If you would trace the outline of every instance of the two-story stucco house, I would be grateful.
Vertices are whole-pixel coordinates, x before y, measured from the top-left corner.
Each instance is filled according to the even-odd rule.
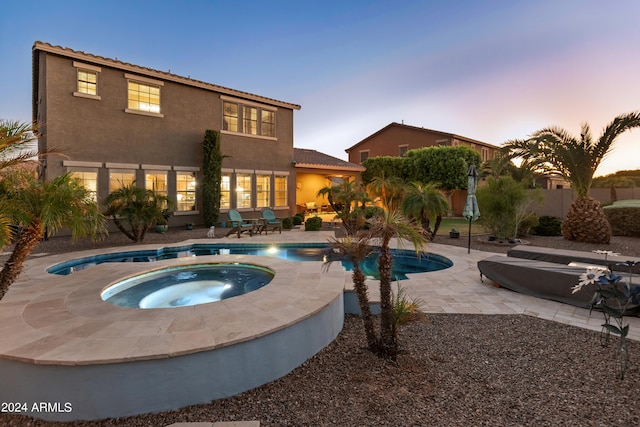
[[[59,149],[64,155],[46,156],[40,175],[47,180],[68,172],[74,173],[95,195],[96,200],[101,201],[112,191],[135,180],[137,185],[165,193],[176,201],[174,224],[189,222],[201,223],[202,195],[198,183],[202,174],[202,142],[206,129],[219,131],[224,155],[221,210],[238,209],[248,217],[258,217],[262,208],[271,207],[282,216],[294,214],[296,200],[293,137],[294,111],[301,108],[297,105],[172,74],[37,41],[33,47],[33,118],[39,125],[39,150]]]

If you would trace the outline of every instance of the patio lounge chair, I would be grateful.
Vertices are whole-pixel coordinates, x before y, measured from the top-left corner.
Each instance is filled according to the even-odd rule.
[[[263,225],[260,231],[260,235],[263,230],[268,235],[268,229],[271,228],[271,231],[274,232],[278,229],[281,234],[282,230],[282,221],[277,219],[273,210],[269,209],[264,209],[262,212],[262,217]]]
[[[616,264],[628,261],[640,262],[640,258],[624,256],[606,256],[598,253],[538,247],[526,245],[518,245],[508,251],[508,256],[512,257],[542,261],[563,264],[569,264],[573,262],[610,266],[619,274],[629,272],[629,267]],[[640,263],[632,267],[632,272],[637,275],[640,274]]]
[[[232,228],[227,234],[227,237],[236,232],[239,239],[242,232],[248,232],[251,237],[253,234],[254,224],[250,222],[245,222],[237,210],[229,210],[229,221],[231,222]]]
[[[575,266],[543,261],[495,255],[479,261],[478,266],[481,277],[485,276],[500,286],[524,294],[560,302],[587,309],[596,288],[594,285],[591,289],[585,289],[572,294],[572,287],[579,283],[581,274],[585,272],[585,266]],[[636,307],[629,307],[635,311]]]

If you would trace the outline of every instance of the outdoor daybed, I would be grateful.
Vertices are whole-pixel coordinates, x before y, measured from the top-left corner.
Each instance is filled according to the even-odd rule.
[[[573,262],[606,266],[611,265],[617,274],[628,273],[629,271],[628,266],[615,265],[619,263],[630,261],[640,262],[640,258],[621,256],[615,256],[595,253],[593,252],[586,252],[538,247],[525,245],[518,245],[509,250],[507,254],[510,257],[514,257],[562,264],[566,265]],[[632,267],[632,273],[640,275],[640,263]]]
[[[524,294],[556,301],[580,307],[587,308],[593,294],[592,290],[584,289],[572,295],[572,287],[578,284],[580,274],[585,272],[585,267],[571,267],[567,265],[542,261],[495,255],[478,262],[481,278],[485,276],[500,286]]]
[[[588,266],[605,266],[604,256],[600,259],[591,258],[589,253],[573,251],[560,251],[540,248],[518,246],[509,251],[509,256],[495,255],[478,262],[481,279],[485,276],[500,286],[524,294],[560,302],[587,309],[597,286],[593,285],[572,294],[572,288],[579,283],[581,274],[585,273]],[[618,266],[616,274],[622,276],[625,283],[630,279],[624,273],[625,266]],[[634,275],[631,280],[634,285],[640,285],[639,277]],[[527,256],[538,256],[543,260],[524,258]],[[513,256],[522,254],[523,258]],[[635,311],[638,307],[629,307]],[[556,260],[556,262],[550,262],[546,260]]]

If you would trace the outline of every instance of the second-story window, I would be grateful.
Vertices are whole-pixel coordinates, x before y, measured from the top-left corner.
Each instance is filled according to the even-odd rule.
[[[275,137],[275,113],[276,112],[262,109],[261,114],[261,135],[269,137]]]
[[[258,122],[257,118],[257,114],[258,109],[254,107],[250,107],[244,106],[243,109],[243,132],[248,134],[255,135],[257,134],[257,126]]]
[[[93,65],[74,61],[73,64],[76,70],[76,89],[73,93],[74,96],[93,99],[96,100],[100,100],[101,98],[98,94],[98,76],[101,71],[101,68]]]
[[[135,81],[128,81],[128,109],[154,113],[160,113],[160,87],[144,83],[140,83]]]
[[[258,136],[271,139],[276,139],[276,108],[253,103],[248,101],[244,102],[238,99],[222,96],[222,130],[235,133]]]
[[[77,92],[90,95],[97,95],[97,72],[83,69],[77,69]]]
[[[228,102],[224,101],[223,104],[223,130],[227,130],[233,132],[239,132],[238,126],[239,122],[238,105],[237,103]]]
[[[368,159],[369,155],[369,151],[367,150],[365,151],[360,151],[360,163],[361,163]]]

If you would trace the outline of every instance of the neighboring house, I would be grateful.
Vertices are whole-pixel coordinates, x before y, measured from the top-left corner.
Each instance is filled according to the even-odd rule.
[[[545,176],[537,177],[535,180],[536,187],[543,189],[567,189],[571,188],[570,182],[566,181],[562,176],[556,175],[547,175]]]
[[[358,164],[351,163],[310,149],[294,148],[294,163],[296,171],[296,202],[299,212],[308,210],[315,204],[315,209],[320,209],[328,204],[327,199],[317,195],[319,190],[324,187],[336,185],[343,181],[347,181],[360,180],[360,173],[366,169]]]
[[[93,192],[95,199],[101,201],[112,191],[135,180],[136,184],[166,194],[176,201],[176,216],[172,221],[175,225],[187,222],[202,223],[202,198],[200,182],[202,175],[202,142],[206,129],[220,131],[222,152],[226,157],[223,162],[221,209],[239,209],[248,217],[259,217],[261,208],[272,207],[281,217],[294,214],[296,200],[293,137],[293,113],[301,106],[176,75],[37,41],[33,47],[33,119],[39,123],[39,150],[59,149],[64,156],[47,156],[41,173],[46,181],[70,171]]]
[[[479,153],[483,161],[491,160],[497,156],[499,147],[483,142],[453,134],[393,122],[344,151],[348,153],[349,162],[360,164],[369,157],[388,156],[404,156],[407,151],[419,148],[435,146],[458,146],[462,145],[470,147]]]

